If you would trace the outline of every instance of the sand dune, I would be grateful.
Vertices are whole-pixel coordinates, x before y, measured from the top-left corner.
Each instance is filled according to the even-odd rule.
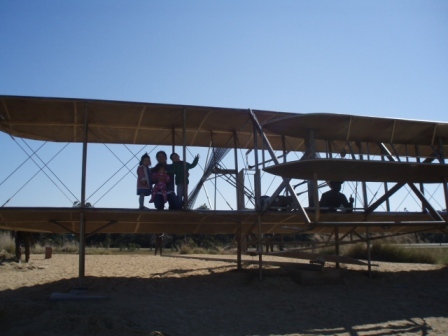
[[[293,267],[285,268],[266,266],[263,272],[263,281],[259,281],[258,266],[246,264],[243,271],[236,271],[235,256],[219,256],[222,260],[210,260],[213,256],[96,255],[86,255],[86,276],[82,284],[89,289],[79,297],[88,299],[67,299],[67,294],[79,285],[78,274],[78,255],[56,255],[46,260],[43,255],[33,255],[29,265],[5,261],[0,264],[0,335],[245,335],[382,335],[389,334],[412,335],[448,335],[448,267],[432,265],[380,263],[369,279],[364,267],[343,265],[342,280],[336,284],[302,285],[298,283]],[[281,258],[267,257],[264,260],[285,261]],[[57,300],[57,292],[62,294],[62,300]],[[246,256],[245,260],[250,261],[256,258]]]

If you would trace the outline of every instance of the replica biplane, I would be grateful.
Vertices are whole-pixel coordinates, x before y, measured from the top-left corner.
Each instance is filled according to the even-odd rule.
[[[448,146],[448,123],[370,117],[321,113],[296,114],[257,110],[79,99],[0,96],[0,130],[15,137],[54,142],[74,142],[83,144],[82,160],[83,164],[80,206],[67,208],[0,207],[0,229],[80,234],[80,278],[84,273],[84,240],[86,235],[100,233],[234,234],[238,245],[238,263],[240,267],[243,240],[250,235],[258,236],[258,252],[261,259],[263,236],[304,233],[327,235],[326,245],[333,244],[337,247],[349,237],[351,242],[366,241],[387,236],[414,233],[447,233],[448,166],[445,162]],[[253,156],[254,187],[253,208],[246,208],[243,177],[236,154],[234,160],[234,167],[223,172],[218,166],[219,154],[215,156],[204,173],[204,180],[211,174],[233,175],[238,210],[190,210],[200,185],[190,193],[183,210],[175,211],[145,211],[134,209],[91,208],[87,206],[85,196],[87,148],[92,143],[182,146],[184,156],[186,147],[213,147],[215,151],[245,149]],[[355,181],[362,190],[359,195],[361,205],[350,211],[340,209],[329,211],[319,206],[319,191],[322,181]],[[409,188],[422,205],[419,211],[391,211],[387,205],[385,212],[378,209],[403,187]],[[444,210],[435,208],[425,193],[425,184],[440,184],[444,194]],[[262,171],[281,177],[278,187],[269,195],[261,195],[260,178]],[[381,195],[369,198],[366,189],[368,183],[384,183],[384,190]],[[307,202],[300,201],[292,181],[294,178],[306,186]],[[287,161],[289,153],[296,153],[297,160]],[[290,250],[284,255],[294,255]]]

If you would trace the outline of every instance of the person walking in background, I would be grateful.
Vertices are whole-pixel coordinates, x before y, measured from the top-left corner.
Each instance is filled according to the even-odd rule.
[[[181,205],[175,194],[174,189],[174,175],[171,173],[172,165],[167,164],[167,155],[164,151],[160,151],[156,153],[156,158],[158,163],[164,166],[168,174],[170,181],[166,183],[166,194],[167,200],[169,204],[169,210],[177,210],[181,208]],[[165,203],[163,195],[158,193],[154,198],[154,203],[155,207],[159,210],[163,210]],[[157,170],[154,168],[151,173],[153,173]]]
[[[21,262],[22,250],[22,245],[24,246],[25,250],[25,262],[28,263],[30,258],[30,251],[33,240],[32,234],[29,232],[20,231],[16,231],[15,234],[15,244],[16,260],[19,264]]]
[[[177,196],[179,201],[183,206],[184,202],[184,197],[185,193],[188,194],[188,190],[189,178],[188,180],[189,173],[188,171],[193,168],[197,165],[200,157],[198,153],[191,164],[187,162],[185,164],[186,169],[186,173],[184,173],[184,161],[181,161],[179,155],[176,153],[171,153],[170,158],[173,162],[171,171],[175,176],[175,180]],[[184,177],[186,179],[184,182]]]
[[[270,233],[271,234],[265,234],[264,237],[266,240],[266,253],[270,253],[269,252],[270,249],[270,252],[274,252],[274,244],[273,242],[274,238],[274,234]]]
[[[160,255],[162,255],[163,245],[164,233],[158,234],[156,234],[155,243],[155,255],[157,255],[157,251],[159,250]]]
[[[146,152],[146,154],[142,155],[139,165],[137,169],[137,194],[139,197],[139,209],[149,209],[144,206],[144,200],[145,196],[150,196],[152,187],[151,172],[149,167],[151,166],[151,161],[149,156]]]

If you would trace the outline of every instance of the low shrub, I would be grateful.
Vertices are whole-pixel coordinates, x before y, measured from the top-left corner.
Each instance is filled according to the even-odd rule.
[[[14,254],[15,256],[15,242],[13,238],[9,232],[1,232],[0,235],[0,251],[3,250],[10,254]]]
[[[63,244],[65,245],[53,247],[53,251],[59,253],[64,253],[71,254],[78,253],[79,249],[78,243],[75,241],[71,242],[67,242]]]
[[[120,252],[124,252],[122,251],[127,250],[129,252],[135,252],[136,250],[140,250],[140,245],[136,243],[130,243],[128,244],[120,243],[118,246]]]
[[[197,251],[204,251],[204,249],[191,246],[187,244],[183,244],[180,246],[179,253],[182,254],[201,254],[201,253]]]
[[[435,264],[439,262],[433,254],[423,250],[407,248],[398,245],[375,243],[371,247],[371,260],[380,261],[391,262],[414,263],[420,263]],[[366,244],[355,244],[344,249],[343,254],[344,255],[358,259],[368,259],[367,248]]]
[[[192,246],[187,244],[182,244],[179,250],[179,254],[225,254],[225,252],[223,248],[221,248],[213,246],[209,248],[205,248],[196,246]]]
[[[86,248],[86,254],[89,255],[109,255],[113,254],[112,250],[111,250],[107,248]]]

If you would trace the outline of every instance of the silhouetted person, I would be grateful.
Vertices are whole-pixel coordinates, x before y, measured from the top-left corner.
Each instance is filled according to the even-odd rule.
[[[144,154],[141,158],[139,165],[137,169],[137,194],[139,197],[139,210],[148,210],[148,208],[144,206],[144,200],[145,196],[150,196],[152,192],[151,187],[152,189],[151,169],[150,171],[151,162],[150,158],[148,154]]]
[[[28,264],[30,257],[30,250],[33,238],[32,239],[32,234],[29,232],[20,231],[16,231],[15,234],[15,245],[16,259],[18,263],[21,262],[22,251],[22,247],[21,246],[23,245],[25,249],[25,260]]]
[[[186,175],[186,184],[184,178],[184,162],[180,160],[178,153],[173,153],[169,156],[173,163],[171,167],[171,173],[175,175],[176,192],[179,200],[180,204],[184,205],[184,193],[188,194],[188,190],[189,178],[188,180],[189,173],[188,171],[196,166],[200,157],[198,153],[191,164],[187,162],[185,164],[187,172]]]
[[[174,175],[169,173],[172,169],[172,165],[166,163],[167,159],[167,155],[164,151],[160,151],[156,153],[156,158],[159,165],[155,165],[159,168],[162,164],[168,173],[169,179],[170,181],[166,183],[166,195],[169,206],[169,210],[177,210],[181,209],[181,205],[174,191]],[[154,204],[156,209],[160,210],[164,210],[165,201],[164,196],[160,192],[155,195],[154,200]],[[154,167],[151,172],[152,173],[157,172]]]
[[[166,165],[162,164],[158,164],[153,168],[152,179],[154,186],[152,191],[152,195],[150,203],[154,202],[157,195],[162,195],[164,204],[168,201],[168,194],[167,185],[171,180],[169,175],[166,170]]]
[[[162,254],[163,246],[163,242],[164,234],[162,233],[160,234],[156,234],[155,245],[155,255],[157,255],[157,251],[159,250],[161,256]]]
[[[319,205],[322,208],[327,208],[322,211],[331,211],[336,212],[339,207],[343,206],[347,212],[353,212],[353,205],[354,199],[350,196],[350,203],[344,194],[340,192],[341,186],[343,182],[335,181],[330,181],[329,184],[331,190],[324,193],[322,195]]]
[[[266,242],[266,254],[267,252],[268,254],[270,249],[270,252],[274,252],[274,245],[273,241],[274,237],[274,234],[265,234]]]

